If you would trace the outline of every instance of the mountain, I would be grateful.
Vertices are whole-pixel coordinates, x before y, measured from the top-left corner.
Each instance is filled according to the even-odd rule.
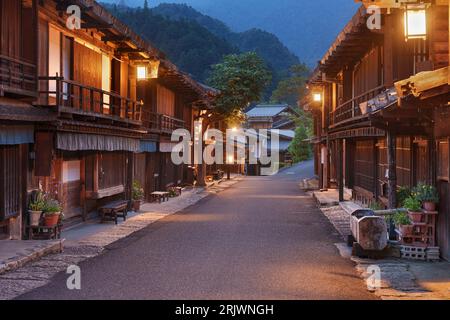
[[[182,70],[190,74],[198,80],[203,82],[207,79],[211,65],[219,63],[225,55],[233,53],[239,53],[239,49],[230,44],[228,41],[215,35],[196,22],[189,20],[172,20],[155,13],[151,10],[147,10],[140,8],[136,9],[127,7],[107,5],[112,14],[128,25],[136,32],[145,38],[161,50],[166,53],[170,60],[174,63]]]
[[[247,31],[238,33],[233,31],[225,24],[219,20],[207,16],[197,11],[193,8],[185,4],[161,4],[153,9],[152,7],[152,12],[177,21],[190,20],[198,23],[215,35],[226,40],[232,45],[238,48],[242,52],[254,51],[265,60],[267,64],[274,72],[283,73],[293,65],[300,63],[299,59],[274,35],[266,31],[254,28]]]
[[[265,30],[276,35],[279,39],[303,61],[312,66],[321,58],[337,35],[354,14],[360,4],[350,0],[316,0],[312,1],[300,0],[150,0],[149,2],[152,7],[168,1],[175,3],[186,3],[202,13],[222,21],[234,31],[241,32],[255,28]],[[143,6],[143,0],[126,0],[127,4],[133,6]],[[110,0],[116,3],[118,1]]]

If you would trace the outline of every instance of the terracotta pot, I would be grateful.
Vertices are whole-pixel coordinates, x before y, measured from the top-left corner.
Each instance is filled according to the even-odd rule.
[[[424,210],[429,211],[436,211],[436,203],[432,202],[424,202],[423,205]]]
[[[33,226],[39,226],[41,214],[42,214],[42,211],[29,211],[30,219],[30,225]]]
[[[137,212],[141,210],[140,209],[142,201],[140,200],[133,200],[132,207],[133,207],[133,211]]]
[[[412,234],[413,232],[413,226],[411,225],[400,225],[399,228],[400,233],[401,231],[402,236],[407,236]]]
[[[409,211],[408,213],[410,218],[411,218],[412,222],[417,223],[423,222],[422,221],[423,213],[421,212],[413,212]]]
[[[57,225],[59,221],[60,215],[60,213],[55,213],[53,214],[45,214],[44,217],[44,225],[49,227]]]

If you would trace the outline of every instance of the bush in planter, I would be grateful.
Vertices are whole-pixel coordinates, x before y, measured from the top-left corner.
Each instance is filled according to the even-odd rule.
[[[46,203],[45,205],[44,212],[45,225],[48,226],[53,226],[57,224],[58,224],[59,220],[63,218],[62,211],[62,207],[60,203],[56,200],[52,199],[49,199]]]
[[[411,196],[404,201],[404,207],[408,210],[410,218],[411,218],[413,222],[421,222],[422,218],[421,203],[418,199],[413,196]]]
[[[38,191],[34,196],[31,201],[29,205],[30,225],[34,226],[38,226],[40,221],[39,222],[42,213],[46,207],[46,203],[44,194],[40,191]]]
[[[139,211],[140,209],[141,201],[143,200],[145,192],[141,185],[139,181],[134,181],[132,187],[132,194],[133,210],[135,211]]]
[[[417,199],[422,202],[423,205],[425,210],[430,211],[435,211],[436,207],[436,205],[439,201],[439,195],[437,190],[434,186],[430,185],[423,184],[419,184],[414,190]]]
[[[376,201],[378,202],[373,202],[369,205],[369,209],[373,210],[374,211],[384,210],[385,208],[384,204],[380,202]]]
[[[406,212],[400,211],[398,211],[393,215],[392,220],[398,227],[403,236],[405,236],[411,234],[413,228],[411,220],[409,216]]]
[[[412,196],[412,190],[407,186],[402,186],[397,189],[397,195],[396,193],[397,198],[397,202],[399,207],[404,207],[404,204],[405,200]]]

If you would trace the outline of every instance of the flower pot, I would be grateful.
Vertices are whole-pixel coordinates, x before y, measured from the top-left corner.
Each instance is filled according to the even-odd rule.
[[[413,212],[409,211],[408,214],[413,223],[418,223],[422,222],[423,213],[421,212]]]
[[[49,227],[57,225],[59,221],[60,215],[60,213],[54,213],[52,214],[45,214],[44,217],[44,225]]]
[[[407,236],[412,234],[413,232],[413,226],[411,225],[400,225],[399,228],[399,230],[402,235],[403,236]]]
[[[39,226],[41,214],[42,214],[42,211],[29,211],[30,219],[30,225],[33,226]]]
[[[133,210],[133,211],[137,212],[141,210],[140,209],[142,201],[140,200],[133,200],[132,204]]]
[[[432,202],[426,202],[426,200],[423,204],[423,206],[424,210],[429,211],[436,211],[436,203]]]

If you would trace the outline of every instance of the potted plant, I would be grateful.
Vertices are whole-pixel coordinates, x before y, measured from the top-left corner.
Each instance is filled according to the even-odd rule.
[[[56,200],[52,199],[49,199],[46,203],[44,211],[44,225],[49,227],[57,225],[62,215],[62,207],[60,203]]]
[[[33,226],[39,226],[41,216],[45,208],[45,199],[44,194],[40,191],[38,191],[32,199],[29,205],[29,215],[30,225]]]
[[[413,222],[418,223],[422,221],[422,218],[423,214],[421,210],[421,203],[416,197],[412,196],[409,196],[404,202],[404,206],[408,211],[410,217]]]
[[[144,190],[138,180],[133,182],[132,191],[132,205],[133,209],[135,212],[139,211],[141,206],[142,200],[144,197]]]
[[[411,222],[411,220],[409,216],[406,212],[401,211],[397,211],[392,218],[392,219],[402,235],[402,236],[406,236],[411,234],[413,231],[413,226]]]
[[[407,198],[411,197],[412,193],[411,189],[407,186],[402,186],[398,188],[396,194],[397,192],[397,202],[399,207],[404,207],[404,202]]]
[[[423,184],[419,184],[415,189],[414,191],[418,200],[421,201],[423,206],[424,210],[429,211],[435,211],[436,209],[436,205],[439,201],[439,195],[436,188],[434,186],[430,185]]]

